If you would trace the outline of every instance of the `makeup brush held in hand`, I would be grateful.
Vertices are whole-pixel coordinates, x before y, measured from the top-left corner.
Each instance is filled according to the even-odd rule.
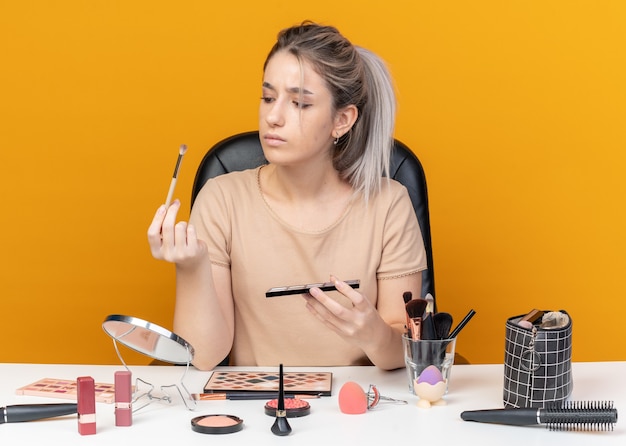
[[[170,205],[175,188],[177,180],[178,172],[184,155],[187,150],[187,146],[184,144],[182,144],[179,149],[179,153],[175,167],[173,175],[168,193],[165,204],[166,208]]]

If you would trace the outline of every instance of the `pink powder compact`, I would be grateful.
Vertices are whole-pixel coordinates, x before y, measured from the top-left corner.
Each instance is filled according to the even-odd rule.
[[[240,418],[232,415],[218,414],[212,414],[195,417],[191,421],[191,427],[194,432],[209,434],[226,434],[240,431],[243,427],[243,420]]]
[[[287,418],[292,418],[304,416],[308,415],[310,412],[310,406],[308,402],[298,398],[285,398],[284,403],[285,410]],[[276,413],[278,405],[278,399],[274,399],[267,402],[265,406],[265,414],[272,416],[276,416]]]

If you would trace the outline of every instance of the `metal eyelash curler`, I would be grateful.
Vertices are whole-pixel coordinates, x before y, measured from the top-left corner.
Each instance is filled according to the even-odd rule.
[[[366,394],[368,402],[368,406],[366,407],[370,410],[377,406],[379,403],[384,402],[396,404],[408,404],[407,400],[401,400],[388,397],[381,395],[379,391],[375,385],[370,384],[368,392]]]

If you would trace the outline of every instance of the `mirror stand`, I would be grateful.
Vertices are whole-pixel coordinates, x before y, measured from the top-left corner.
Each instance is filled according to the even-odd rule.
[[[191,411],[195,410],[197,403],[185,385],[184,381],[189,369],[194,354],[193,349],[186,341],[172,333],[154,324],[132,317],[117,315],[109,315],[103,323],[103,329],[112,339],[117,356],[126,370],[132,373],[122,356],[117,341],[128,347],[154,359],[186,366],[178,383],[160,386],[160,392],[155,392],[155,385],[136,376],[135,381],[135,387],[133,393],[133,413],[155,402],[172,402],[172,396],[167,389],[176,388],[186,408]],[[143,404],[135,406],[140,400]]]

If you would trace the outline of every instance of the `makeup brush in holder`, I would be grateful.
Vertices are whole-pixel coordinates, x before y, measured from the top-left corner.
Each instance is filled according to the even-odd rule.
[[[289,424],[287,419],[287,415],[285,407],[284,390],[283,363],[281,363],[279,367],[279,392],[278,397],[276,414],[276,418],[271,428],[272,433],[278,436],[285,436],[290,434],[292,430]]]
[[[453,320],[452,316],[448,313],[444,312],[440,312],[433,315],[433,320],[435,328],[436,339],[447,339],[450,333],[452,326]]]
[[[405,302],[408,336],[414,340],[418,340],[422,338],[424,313],[428,304],[427,300],[419,298],[413,300],[411,292],[404,292],[403,297]]]

